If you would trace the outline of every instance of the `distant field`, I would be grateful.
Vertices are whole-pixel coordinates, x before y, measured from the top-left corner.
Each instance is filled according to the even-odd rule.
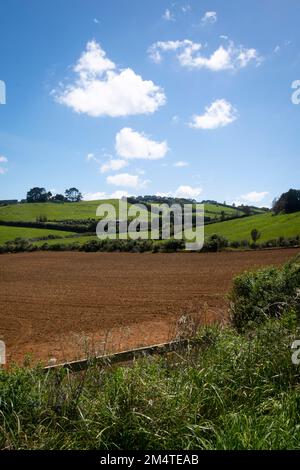
[[[118,203],[118,199],[108,199],[110,200],[87,201],[83,201],[76,203],[49,203],[19,204],[0,207],[0,220],[5,221],[36,221],[37,217],[46,217],[48,221],[59,220],[63,220],[95,218],[96,216],[96,208],[102,203],[109,203],[117,207]],[[234,208],[226,207],[219,205],[209,204],[205,204],[205,213],[213,219],[215,217],[221,217],[222,210],[227,217],[243,213]]]
[[[5,221],[36,221],[37,217],[44,216],[42,217],[47,217],[48,221],[55,220],[64,220],[79,219],[96,218],[96,210],[100,203],[109,203],[116,206],[119,201],[115,199],[100,201],[83,201],[76,203],[47,203],[19,204],[0,207],[0,220]]]
[[[222,212],[223,212],[226,217],[238,215],[243,215],[242,211],[240,211],[233,207],[225,207],[221,205],[217,204],[205,204],[205,216],[210,216],[213,220],[214,216],[216,216],[220,217]]]
[[[274,216],[270,213],[259,215],[212,224],[205,227],[205,236],[207,237],[213,234],[219,234],[224,236],[231,241],[246,240],[251,240],[250,232],[255,228],[261,232],[261,237],[259,241],[266,241],[283,236],[284,237],[292,237],[300,234],[300,212],[291,214],[283,214]]]
[[[300,234],[300,212],[292,214],[286,214],[274,216],[270,213],[262,213],[260,214],[222,222],[218,222],[205,226],[205,236],[206,238],[215,233],[225,236],[229,241],[250,240],[250,234],[252,229],[257,228],[261,233],[261,242],[277,238],[281,236],[286,237],[292,237]],[[16,222],[17,221],[27,221],[34,222],[37,218],[42,216],[46,217],[48,221],[95,218],[96,210],[100,203],[110,203],[117,207],[118,205],[118,200],[114,199],[93,201],[84,201],[77,203],[68,203],[58,204],[54,203],[22,204],[0,207],[0,220]],[[9,240],[13,240],[17,237],[28,239],[42,237],[52,234],[62,237],[70,236],[74,232],[69,232],[46,229],[37,229],[0,226],[0,245]],[[227,207],[217,204],[205,204],[205,215],[210,217],[213,221],[215,218],[220,219],[222,211],[226,217],[243,214],[235,208]],[[61,238],[58,243],[67,244],[76,243],[81,244],[97,238],[93,236],[88,236],[82,235],[75,238]],[[55,244],[58,240],[46,240],[50,244]],[[41,241],[34,243],[38,246],[42,245],[46,241]]]
[[[214,234],[224,235],[229,241],[251,240],[251,231],[255,228],[261,232],[261,237],[258,242],[274,239],[281,237],[293,237],[300,234],[300,212],[292,214],[286,214],[274,216],[270,213],[253,216],[245,218],[236,219],[229,221],[219,222],[205,226],[205,239]],[[77,238],[62,239],[58,243],[69,244],[76,242],[83,245],[86,241],[97,240],[97,236],[82,236]],[[48,244],[55,244],[57,241],[49,239]],[[36,242],[35,244],[39,246],[46,242]]]
[[[19,238],[29,239],[43,237],[53,235],[60,237],[65,237],[74,233],[72,232],[60,231],[56,230],[40,229],[36,229],[17,227],[12,227],[0,226],[0,245],[3,245],[5,242]],[[45,241],[41,242],[45,244]]]

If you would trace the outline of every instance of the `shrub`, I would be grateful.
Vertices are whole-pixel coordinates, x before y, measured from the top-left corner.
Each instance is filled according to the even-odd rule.
[[[170,240],[166,240],[161,242],[160,245],[160,251],[163,252],[175,252],[184,248],[184,244],[183,240],[179,240],[171,239]]]
[[[241,245],[240,241],[234,241],[230,243],[230,246],[233,248],[239,248]]]
[[[293,310],[298,314],[300,313],[300,264],[296,262],[287,264],[282,268],[267,267],[256,272],[250,272],[242,274],[234,279],[233,288],[230,295],[231,305],[231,318],[234,326],[240,330],[242,330],[253,323],[261,323],[270,318],[277,318],[282,316],[286,311]]]
[[[15,240],[6,242],[0,253],[12,253],[25,252],[29,252],[37,250],[37,249],[38,248],[31,244],[28,240],[20,238],[16,238]]]
[[[217,234],[213,234],[208,238],[204,244],[203,251],[216,252],[224,248],[228,247],[229,243],[227,239],[226,238],[222,236]]]

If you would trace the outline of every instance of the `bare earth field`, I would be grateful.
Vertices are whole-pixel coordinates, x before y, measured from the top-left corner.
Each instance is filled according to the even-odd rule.
[[[49,358],[56,358],[59,362],[83,357],[90,353],[97,354],[162,342],[170,339],[175,319],[186,313],[199,314],[203,322],[227,321],[227,309],[226,294],[229,290],[234,276],[244,271],[264,265],[280,265],[295,256],[300,250],[284,249],[259,252],[211,253],[204,254],[192,253],[157,254],[52,252],[26,253],[0,256],[0,338],[6,342],[8,362],[16,361],[22,363],[26,354],[31,354],[34,360],[48,362]]]

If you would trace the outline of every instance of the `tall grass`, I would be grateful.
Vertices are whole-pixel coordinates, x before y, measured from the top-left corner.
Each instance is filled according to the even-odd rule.
[[[132,367],[111,369],[93,365],[84,373],[70,375],[64,371],[45,373],[38,369],[17,368],[0,374],[0,447],[8,449],[244,449],[277,449],[300,448],[300,418],[299,368],[292,364],[290,347],[298,332],[293,319],[285,317],[279,320],[271,320],[261,326],[251,335],[241,335],[231,328],[206,327],[198,334],[202,341],[199,349],[166,357],[138,360]]]

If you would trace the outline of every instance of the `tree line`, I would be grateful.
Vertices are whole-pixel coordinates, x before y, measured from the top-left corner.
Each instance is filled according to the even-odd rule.
[[[284,213],[291,213],[295,212],[300,211],[300,190],[292,189],[291,189],[287,192],[282,194],[278,199],[274,199],[272,206],[272,210],[275,214]]]
[[[73,187],[66,189],[64,194],[57,194],[53,195],[49,190],[48,192],[45,188],[39,187],[35,187],[30,189],[27,193],[26,198],[26,202],[31,203],[55,202],[78,202],[82,200],[82,194],[77,188]]]

